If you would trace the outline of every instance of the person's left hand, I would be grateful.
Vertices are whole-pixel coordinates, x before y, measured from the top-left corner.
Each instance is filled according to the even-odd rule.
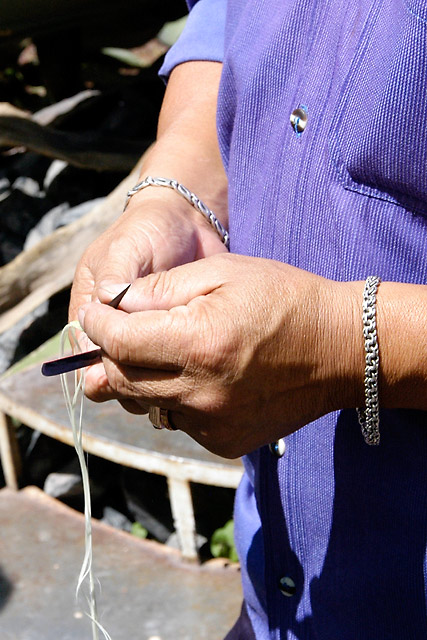
[[[137,402],[142,414],[151,405],[169,409],[172,422],[208,449],[226,457],[236,457],[288,434],[329,411],[363,403],[363,344],[359,336],[361,283],[337,283],[275,261],[228,254],[222,254],[136,280],[121,302],[121,310],[115,310],[103,304],[90,303],[83,306],[78,316],[88,337],[104,351],[103,363],[87,369],[86,394],[97,402],[117,398],[134,412]],[[101,291],[100,300],[106,303],[120,290]],[[103,387],[99,387],[99,367],[105,367]]]

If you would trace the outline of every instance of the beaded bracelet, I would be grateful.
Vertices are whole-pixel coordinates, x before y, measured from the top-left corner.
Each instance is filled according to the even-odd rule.
[[[200,212],[217,232],[225,246],[229,249],[229,233],[209,208],[193,193],[184,186],[176,181],[167,178],[147,176],[145,179],[136,185],[127,193],[127,197],[125,203],[124,210],[126,210],[131,197],[140,191],[150,186],[161,187],[166,187],[174,190],[183,197],[199,212]]]
[[[380,278],[376,276],[370,276],[366,279],[363,295],[363,330],[365,350],[365,377],[364,381],[365,395],[365,409],[357,409],[359,423],[366,443],[370,445],[378,445],[380,441],[379,418],[378,382],[379,366],[379,350],[376,323],[376,296],[380,282]]]

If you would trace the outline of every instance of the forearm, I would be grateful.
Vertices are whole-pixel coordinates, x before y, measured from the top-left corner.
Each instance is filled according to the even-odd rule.
[[[219,150],[216,131],[216,103],[221,71],[221,63],[197,61],[183,64],[175,68],[169,80],[159,120],[157,141],[144,159],[141,170],[141,179],[148,175],[175,179],[192,191],[212,210],[225,227],[228,227],[227,208],[227,181]],[[178,206],[194,219],[197,224],[207,225],[201,216],[175,194],[170,194]],[[155,197],[165,197],[165,189],[157,189],[153,187],[145,190],[132,198],[132,204],[136,204],[143,199]]]
[[[376,318],[380,360],[379,373],[379,398],[380,408],[406,408],[427,410],[427,286],[403,283],[382,282],[378,289]],[[335,292],[336,298],[331,305],[329,300],[324,302],[329,309],[323,317],[329,316],[328,327],[322,331],[329,339],[321,341],[326,345],[322,357],[329,362],[328,368],[333,371],[331,392],[337,394],[333,402],[335,409],[359,406],[364,406],[364,380],[365,357],[362,318],[362,308],[363,282],[336,283]]]
[[[380,352],[380,405],[391,408],[409,408],[427,410],[427,285],[419,285],[385,282],[379,286],[377,305],[378,336]]]

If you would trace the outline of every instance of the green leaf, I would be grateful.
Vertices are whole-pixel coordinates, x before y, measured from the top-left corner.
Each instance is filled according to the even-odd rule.
[[[139,538],[144,539],[147,537],[148,533],[147,529],[146,529],[138,522],[134,522],[131,527],[131,534]]]
[[[229,520],[223,527],[216,530],[212,536],[210,546],[211,552],[214,557],[221,557],[229,559],[234,562],[238,562],[238,557],[234,541],[234,524],[233,520]]]

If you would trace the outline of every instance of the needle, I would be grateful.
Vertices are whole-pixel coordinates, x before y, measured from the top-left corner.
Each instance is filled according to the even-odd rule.
[[[98,348],[93,350],[65,357],[43,363],[41,370],[42,374],[46,376],[52,376],[65,373],[94,364],[101,361],[102,350]],[[107,304],[109,306],[116,309],[131,285],[129,285]]]

